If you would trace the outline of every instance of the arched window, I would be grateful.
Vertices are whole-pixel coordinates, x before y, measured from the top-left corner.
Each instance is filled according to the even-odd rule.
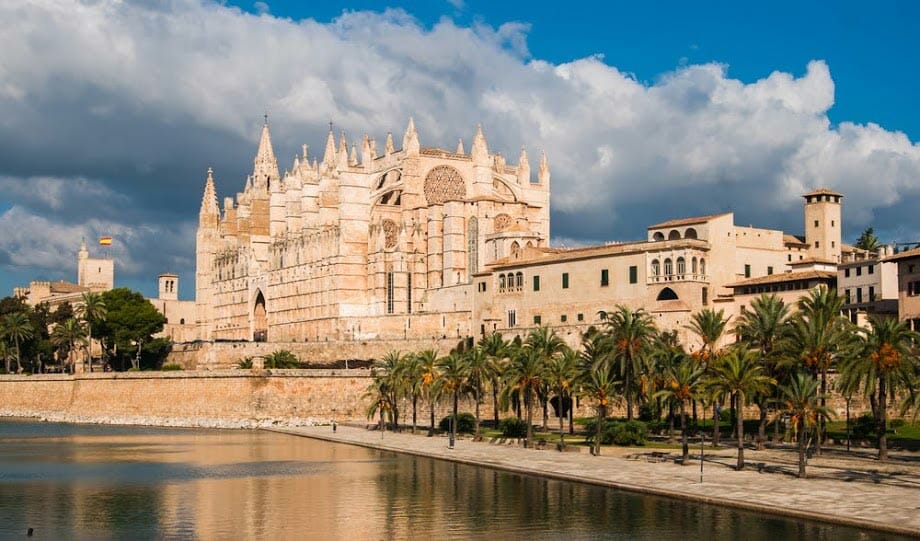
[[[519,271],[516,275],[516,286],[519,290],[523,288],[523,273]]]
[[[653,240],[656,241],[663,241],[665,238],[662,232],[655,232],[653,236]]]
[[[470,217],[468,225],[468,278],[471,283],[473,275],[478,271],[478,219],[475,217]]]
[[[680,232],[676,230],[671,230],[668,236],[668,240],[680,240],[681,236],[680,237]]]
[[[698,272],[698,261],[696,257],[692,257],[692,274],[696,275]]]
[[[511,245],[511,253],[512,257],[517,258],[520,256],[520,245],[517,241],[513,241]]]
[[[704,276],[706,275],[706,264],[705,259],[701,258],[700,261],[700,274]]]
[[[686,268],[685,259],[682,257],[678,257],[677,262],[677,273],[678,275],[682,275],[686,274]]]
[[[395,297],[394,292],[395,294],[394,272],[391,270],[389,270],[386,275],[386,313],[391,314],[394,312]]]
[[[664,275],[669,276],[673,275],[673,263],[671,259],[667,258],[664,262]]]
[[[658,259],[654,259],[651,264],[651,269],[653,277],[654,276],[660,276],[660,262]]]
[[[697,239],[698,235],[695,229],[693,228],[689,228],[685,231],[684,236],[684,238],[691,239]]]
[[[660,301],[671,300],[679,300],[677,295],[670,287],[664,287],[658,295],[656,300]]]
[[[499,277],[499,291],[504,291],[506,286],[506,278],[504,274],[500,274]]]

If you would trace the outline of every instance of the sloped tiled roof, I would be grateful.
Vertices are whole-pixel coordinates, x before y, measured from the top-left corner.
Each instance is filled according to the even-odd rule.
[[[823,280],[836,279],[836,272],[826,271],[809,270],[805,271],[775,274],[743,280],[735,283],[727,284],[726,287],[740,287],[778,283],[805,280]]]
[[[920,256],[920,247],[912,249],[884,258],[883,261],[897,261],[897,260]]]
[[[722,213],[703,216],[690,217],[686,218],[672,220],[656,224],[648,227],[648,229],[654,229],[666,227],[673,227],[703,223],[712,219],[732,214],[729,212]]]

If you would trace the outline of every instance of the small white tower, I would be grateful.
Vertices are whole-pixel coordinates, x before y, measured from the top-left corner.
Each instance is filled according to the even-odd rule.
[[[158,300],[178,300],[178,290],[179,288],[178,275],[170,273],[163,273],[158,276]]]
[[[837,262],[840,262],[841,250],[841,202],[843,195],[828,189],[823,188],[804,194],[805,239],[809,247],[809,256],[814,258]]]

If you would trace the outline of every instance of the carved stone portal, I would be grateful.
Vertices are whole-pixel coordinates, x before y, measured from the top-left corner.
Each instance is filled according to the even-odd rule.
[[[398,226],[393,220],[387,219],[382,221],[382,226],[384,234],[385,244],[385,249],[390,249],[395,248],[397,241]]]

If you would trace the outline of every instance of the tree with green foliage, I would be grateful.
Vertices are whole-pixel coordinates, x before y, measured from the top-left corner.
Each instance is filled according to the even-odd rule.
[[[796,436],[798,456],[798,477],[806,478],[806,465],[807,431],[811,429],[818,430],[824,421],[830,418],[830,413],[818,391],[818,382],[813,376],[799,372],[791,379],[790,383],[782,388],[784,410],[790,417],[793,429]]]
[[[58,350],[59,354],[58,356],[64,366],[68,367],[71,373],[75,373],[75,356],[79,346],[85,342],[86,338],[86,330],[83,324],[75,318],[71,318],[54,326],[51,337],[53,343]]]
[[[792,321],[787,353],[794,366],[803,365],[819,378],[822,406],[826,405],[828,372],[837,366],[838,361],[854,353],[854,338],[856,334],[851,324],[841,313],[843,299],[837,295],[837,290],[820,287],[810,291],[808,295],[800,299],[797,304],[799,309]],[[816,453],[821,455],[824,432],[823,418],[818,418],[819,423],[816,441]]]
[[[502,334],[493,332],[482,337],[477,344],[483,351],[489,359],[494,369],[489,384],[491,389],[493,401],[493,418],[494,426],[498,427],[499,419],[499,395],[501,391],[502,377],[504,370],[511,352],[511,342],[502,339]]]
[[[758,394],[768,394],[776,382],[765,373],[764,366],[758,362],[758,357],[756,353],[746,349],[738,348],[732,348],[727,354],[721,357],[712,368],[710,377],[708,381],[708,387],[716,393],[735,397],[736,408],[737,462],[736,470],[744,470],[744,458],[743,409],[749,398]]]
[[[766,375],[779,382],[784,379],[785,373],[781,365],[782,356],[790,331],[790,309],[776,294],[764,294],[752,301],[751,310],[743,309],[735,329],[742,343],[758,353],[760,362],[764,367]],[[760,413],[757,442],[757,449],[761,450],[765,448],[767,416],[771,401],[778,402],[778,386],[773,386],[774,393],[770,395],[759,394],[755,397]],[[779,440],[778,419],[774,426],[774,438]]]
[[[899,391],[910,393],[914,374],[918,371],[916,353],[913,349],[913,344],[920,342],[920,334],[909,330],[905,322],[871,315],[869,321],[871,326],[867,329],[859,328],[862,338],[859,353],[843,360],[839,365],[841,376],[838,386],[844,393],[861,390],[869,400],[876,425],[876,429],[879,461],[888,460],[887,435],[887,416],[888,400],[896,397]]]
[[[140,370],[142,362],[142,354],[146,351],[144,359],[155,366],[163,360],[160,356],[164,349],[162,341],[154,342],[152,336],[163,329],[166,319],[156,308],[139,293],[123,288],[117,288],[102,293],[102,299],[107,311],[105,320],[96,322],[96,335],[105,340],[106,345],[113,348],[110,357],[114,360],[119,360],[121,369],[125,368],[126,361],[130,360],[133,367]]]
[[[571,419],[572,394],[578,377],[577,363],[578,359],[577,353],[570,348],[566,347],[562,354],[551,357],[545,365],[545,378],[546,384],[558,401],[558,409],[560,444],[560,450],[565,447],[564,433],[565,435],[564,418],[567,410]]]
[[[107,313],[105,303],[101,294],[96,292],[88,291],[81,294],[81,300],[82,304],[78,307],[78,314],[86,327],[87,333],[87,352],[86,359],[90,372],[93,372],[92,351],[93,335],[92,331],[95,323],[104,321]]]
[[[440,359],[438,365],[441,372],[441,377],[442,389],[452,397],[452,414],[454,422],[452,423],[449,438],[450,446],[453,447],[456,437],[456,421],[458,417],[459,399],[460,395],[465,389],[468,382],[468,374],[466,365],[463,360],[463,353],[456,350],[446,356]]]
[[[707,371],[717,362],[720,354],[719,343],[723,336],[730,318],[725,317],[724,310],[703,309],[691,316],[691,324],[685,327],[692,331],[701,341],[700,349],[692,353],[692,357]],[[719,412],[721,404],[721,396],[713,395],[713,436],[712,445],[716,448],[720,443],[720,419]],[[696,400],[693,401],[694,421],[696,421]]]
[[[581,378],[581,392],[585,397],[594,402],[596,412],[595,425],[596,431],[592,453],[595,456],[599,456],[601,451],[600,446],[603,438],[603,434],[606,423],[608,406],[612,404],[616,396],[618,383],[614,371],[607,359],[594,364]]]
[[[702,392],[704,385],[704,369],[697,363],[691,362],[683,352],[672,353],[672,358],[665,373],[666,382],[662,390],[658,391],[656,395],[678,404],[681,426],[682,458],[682,464],[688,464],[689,456],[688,432],[686,418],[686,407],[689,402],[697,398]]]
[[[645,353],[656,333],[655,327],[651,316],[642,309],[632,310],[619,304],[612,312],[600,311],[599,315],[606,325],[606,332],[609,336],[614,360],[618,369],[623,382],[627,408],[627,420],[633,420],[634,390],[639,357]]]
[[[29,319],[27,311],[20,311],[11,313],[4,316],[2,322],[2,334],[4,338],[13,343],[15,348],[17,371],[21,371],[22,367],[21,356],[21,343],[33,337],[34,329]],[[7,374],[12,370],[9,361],[7,361],[5,366]]]
[[[880,246],[880,242],[877,236],[874,235],[874,227],[869,227],[862,232],[855,245],[856,248],[873,252],[877,250]]]
[[[464,355],[463,359],[466,365],[467,383],[473,397],[475,406],[475,436],[476,440],[481,440],[481,431],[480,406],[487,384],[493,380],[496,373],[496,367],[491,358],[481,347],[475,346]]]
[[[437,350],[431,349],[427,349],[416,354],[419,364],[422,394],[428,402],[430,411],[430,421],[428,435],[430,437],[434,435],[435,425],[435,407],[440,395],[440,375],[438,365],[439,360]]]

